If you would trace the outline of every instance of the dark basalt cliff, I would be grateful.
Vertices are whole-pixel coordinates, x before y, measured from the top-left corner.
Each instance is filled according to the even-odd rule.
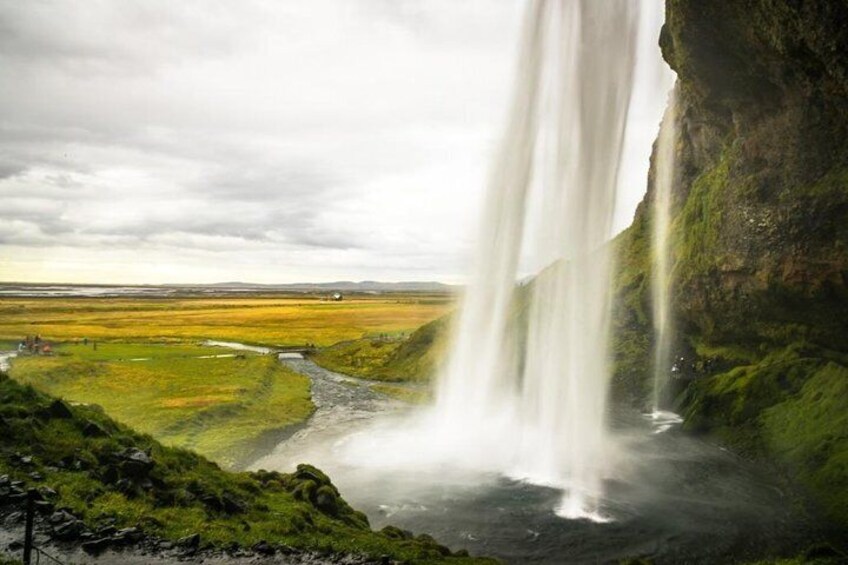
[[[678,75],[677,172],[673,192],[673,306],[678,332],[676,355],[685,359],[673,392],[690,430],[713,433],[751,454],[771,456],[806,485],[832,519],[848,527],[848,108],[848,2],[841,0],[666,0],[666,22],[659,42],[666,60]],[[642,403],[650,384],[650,240],[653,172],[648,192],[630,228],[615,241],[621,262],[617,282],[615,351],[617,366],[614,391],[620,400]]]

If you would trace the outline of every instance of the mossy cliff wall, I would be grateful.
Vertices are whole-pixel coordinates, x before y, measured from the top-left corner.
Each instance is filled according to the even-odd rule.
[[[666,22],[659,42],[665,59],[677,73],[678,116],[677,169],[673,201],[673,305],[678,331],[677,356],[684,356],[676,406],[685,413],[688,428],[715,433],[743,448],[775,456],[807,484],[833,518],[848,526],[848,256],[848,2],[841,0],[666,0]],[[621,263],[616,283],[615,390],[617,398],[639,404],[650,384],[650,302],[652,170],[647,194],[630,228],[615,241]]]

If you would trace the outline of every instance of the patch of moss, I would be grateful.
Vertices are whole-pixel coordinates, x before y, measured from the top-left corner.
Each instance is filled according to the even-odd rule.
[[[783,464],[811,491],[818,503],[836,523],[848,525],[848,404],[848,360],[844,354],[801,342],[766,354],[753,363],[734,367],[728,371],[694,381],[687,390],[683,399],[687,430],[708,432],[720,438],[740,452],[755,455],[767,454]]]
[[[848,524],[848,367],[833,361],[822,362],[809,376],[796,394],[764,410],[760,418],[764,439],[771,451],[790,464],[804,483],[819,495],[819,499],[832,518],[840,523]]]

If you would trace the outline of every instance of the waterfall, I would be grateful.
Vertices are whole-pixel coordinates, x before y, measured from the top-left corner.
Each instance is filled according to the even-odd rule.
[[[671,255],[670,229],[671,217],[671,201],[675,172],[675,148],[677,140],[677,100],[676,91],[672,90],[660,128],[656,151],[652,227],[652,250],[653,258],[652,281],[652,309],[655,345],[654,350],[652,413],[655,419],[663,417],[664,395],[671,366],[671,347],[673,332],[672,318],[670,308],[670,297],[671,275],[670,271]]]
[[[596,517],[605,464],[610,282],[611,267],[605,249],[611,229],[627,114],[632,88],[639,4],[630,0],[539,0],[530,2],[524,27],[521,62],[508,126],[492,170],[474,271],[466,291],[449,360],[439,384],[435,413],[457,440],[505,466],[504,472],[565,489],[560,515]],[[523,370],[513,355],[515,335],[512,312],[519,257],[525,239],[550,266],[533,283]],[[534,238],[527,237],[524,218],[534,170],[541,174],[533,185],[541,190],[543,206]],[[542,102],[541,76],[555,77],[549,89],[553,100]],[[548,151],[538,151],[540,129],[547,131]]]
[[[491,171],[473,272],[465,295],[451,352],[448,358],[446,377],[441,380],[436,404],[446,421],[485,426],[485,420],[501,416],[511,408],[513,391],[510,385],[510,370],[503,362],[509,343],[511,329],[508,323],[522,242],[527,193],[530,182],[538,129],[538,104],[542,65],[542,53],[545,1],[532,0],[528,7],[523,28],[516,85],[507,125]]]

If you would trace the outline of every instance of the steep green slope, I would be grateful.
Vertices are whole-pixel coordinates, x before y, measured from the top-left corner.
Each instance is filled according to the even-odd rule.
[[[448,318],[444,317],[426,324],[411,334],[408,339],[401,341],[389,341],[367,338],[344,342],[323,349],[311,357],[316,363],[330,370],[350,375],[374,380],[423,382],[429,380],[435,373],[438,365],[445,351],[448,329]]]
[[[377,559],[384,556],[413,563],[464,563],[489,562],[454,555],[427,536],[416,537],[392,527],[376,533],[369,528],[367,518],[347,505],[325,474],[305,464],[291,475],[273,472],[229,473],[200,456],[182,449],[169,448],[114,421],[95,408],[68,405],[0,374],[0,504],[14,504],[25,488],[38,488],[44,501],[39,506],[46,512],[65,507],[53,528],[55,536],[77,542],[100,540],[101,545],[124,544],[131,538],[151,536],[173,540],[196,534],[187,544],[194,547],[210,544],[215,547],[252,546],[263,541],[270,545],[337,553],[366,555]],[[120,534],[120,528],[138,528]]]

